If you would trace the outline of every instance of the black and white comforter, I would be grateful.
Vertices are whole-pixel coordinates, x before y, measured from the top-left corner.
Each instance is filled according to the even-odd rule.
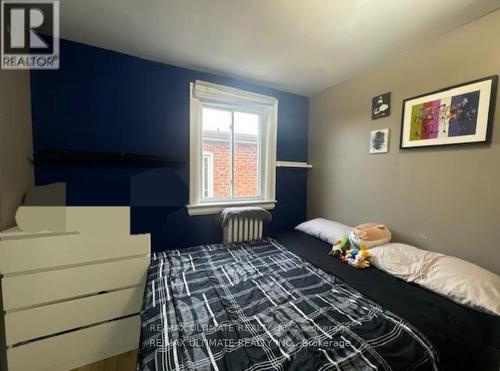
[[[437,369],[437,355],[432,346],[413,326],[377,305],[338,279],[318,269],[292,253],[272,239],[232,245],[207,245],[187,249],[156,253],[152,257],[142,314],[142,325],[139,367],[144,370],[198,370],[202,369],[225,370],[353,370],[386,369],[398,370]]]

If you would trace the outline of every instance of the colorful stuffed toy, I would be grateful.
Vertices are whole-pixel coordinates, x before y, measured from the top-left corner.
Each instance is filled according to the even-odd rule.
[[[350,248],[350,243],[349,236],[345,235],[335,242],[329,254],[330,255],[338,257],[344,255],[346,251]]]
[[[370,266],[370,260],[371,256],[367,248],[363,246],[359,249],[355,248],[348,250],[347,254],[343,260],[349,264],[349,265],[359,269],[365,268]]]
[[[370,266],[370,261],[371,255],[368,249],[388,242],[391,240],[391,233],[385,225],[374,223],[367,223],[356,227],[347,235],[345,235],[334,244],[329,254],[338,257],[342,261],[356,268],[361,269]]]
[[[353,247],[353,248],[347,250],[344,254],[340,256],[340,260],[345,263],[349,263],[349,259],[354,259],[356,255],[357,255],[359,251],[358,249]]]

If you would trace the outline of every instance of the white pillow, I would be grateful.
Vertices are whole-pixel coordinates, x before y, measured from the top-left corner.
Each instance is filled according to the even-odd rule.
[[[349,233],[353,228],[353,227],[345,225],[341,223],[326,219],[322,218],[316,218],[297,225],[295,229],[320,239],[330,244],[332,244],[343,236]]]
[[[417,278],[428,255],[433,253],[428,251],[422,250],[410,245],[399,243],[388,243],[371,248],[370,251],[372,257],[370,261],[373,266],[390,274],[406,281],[412,282]]]
[[[458,303],[492,314],[500,316],[500,276],[493,273],[474,264],[458,258],[424,250],[409,245],[394,243],[390,243],[370,249],[372,256],[371,264],[376,267],[409,282],[414,282],[432,291],[445,296]]]
[[[474,264],[452,256],[441,255],[439,256],[434,256],[432,260],[423,267],[422,273],[415,282],[431,290],[446,296],[459,303],[473,307],[500,316],[500,276],[493,273]]]

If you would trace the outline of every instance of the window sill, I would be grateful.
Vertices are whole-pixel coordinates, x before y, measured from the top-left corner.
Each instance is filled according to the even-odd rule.
[[[190,216],[199,215],[206,215],[215,214],[227,207],[257,206],[269,210],[274,209],[277,200],[258,200],[256,201],[227,202],[208,203],[194,204],[187,205],[188,213]]]

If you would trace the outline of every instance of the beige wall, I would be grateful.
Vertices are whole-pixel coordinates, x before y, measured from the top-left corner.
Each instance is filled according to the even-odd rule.
[[[448,86],[495,74],[500,74],[500,10],[455,31],[429,41],[400,55],[387,59],[363,74],[314,96],[310,101],[309,156],[314,168],[310,171],[308,189],[308,217],[324,216],[353,225],[371,221],[386,223],[393,232],[394,240],[411,243],[419,247],[464,258],[500,274],[500,93],[497,98],[492,144],[399,151],[399,142],[402,100]],[[390,150],[388,154],[368,155],[370,130],[390,128]],[[392,91],[392,114],[387,118],[371,121],[371,100],[374,95]]]
[[[16,209],[20,204],[24,194],[34,183],[33,168],[27,158],[32,156],[32,137],[29,71],[0,71],[0,230],[3,230],[15,224],[14,217]]]

